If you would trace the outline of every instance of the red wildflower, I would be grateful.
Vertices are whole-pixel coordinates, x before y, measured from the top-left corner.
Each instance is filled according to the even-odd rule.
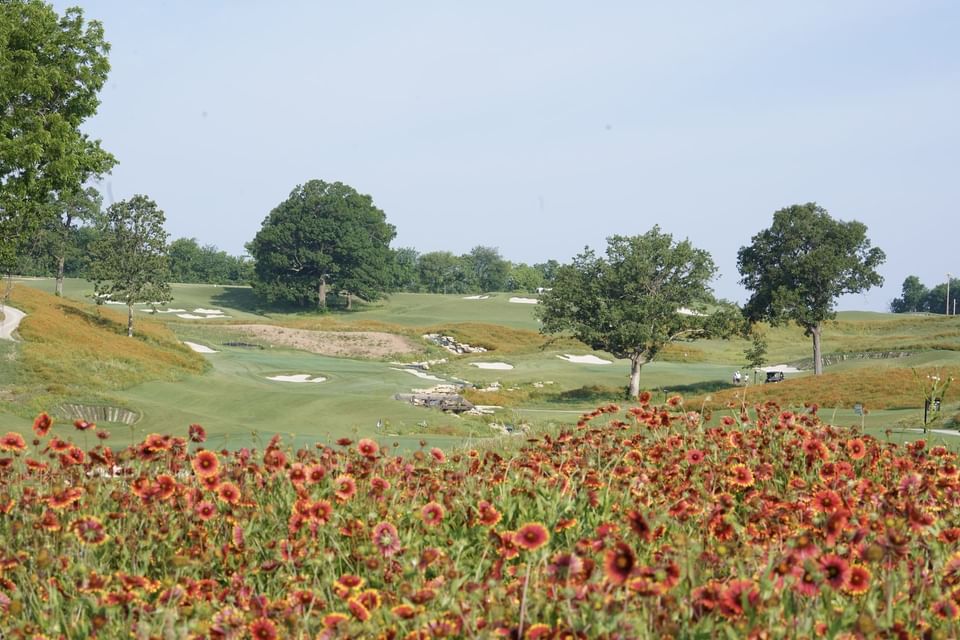
[[[823,513],[832,513],[844,506],[840,497],[834,490],[824,489],[815,494],[812,503],[814,508]]]
[[[718,603],[720,613],[726,618],[736,618],[744,613],[744,602],[751,607],[756,607],[760,597],[759,590],[753,581],[748,579],[738,579],[729,581],[720,595]]]
[[[325,476],[325,468],[319,464],[315,464],[309,466],[306,470],[306,480],[308,484],[314,484],[320,482]]]
[[[204,428],[198,424],[190,424],[188,428],[188,437],[191,442],[198,443],[203,443],[206,439],[206,433]]]
[[[261,617],[252,622],[248,627],[251,637],[255,640],[274,640],[278,637],[276,627],[272,621],[266,618]]]
[[[394,525],[388,522],[382,522],[373,527],[372,537],[375,545],[383,556],[388,557],[393,555],[400,551],[401,544],[397,530]]]
[[[835,554],[826,554],[820,558],[819,564],[825,580],[831,587],[837,590],[844,589],[847,585],[850,575],[850,565],[845,559]]]
[[[745,464],[735,464],[730,469],[730,473],[729,482],[734,485],[739,487],[746,488],[754,485],[754,474]]]
[[[87,544],[98,545],[106,541],[108,537],[101,522],[98,518],[91,516],[87,516],[74,521],[70,526],[77,538],[82,542]]]
[[[220,499],[232,505],[236,505],[239,501],[241,494],[239,488],[233,482],[223,482],[217,489],[217,494]]]
[[[866,454],[866,446],[863,440],[859,438],[854,438],[846,441],[846,449],[851,459],[856,460],[862,459]]]
[[[694,465],[698,464],[705,459],[705,453],[698,449],[692,449],[687,451],[685,455],[685,459],[689,464]]]
[[[156,481],[156,495],[158,499],[165,500],[171,497],[176,491],[177,484],[174,478],[168,474],[162,474],[157,476]]]
[[[347,615],[338,612],[325,615],[323,618],[323,624],[325,629],[332,630],[337,628],[337,626],[349,620]]]
[[[219,461],[215,453],[211,451],[205,450],[197,453],[191,461],[191,465],[197,475],[203,478],[214,476],[219,472]]]
[[[345,502],[354,496],[356,492],[356,483],[353,477],[349,475],[343,474],[336,478],[334,482],[335,489],[334,493],[338,500]]]
[[[870,589],[871,573],[867,567],[859,564],[853,564],[849,570],[849,574],[845,588],[846,592],[853,595],[861,595]]]
[[[363,622],[369,620],[371,614],[368,608],[363,605],[357,598],[350,598],[347,603],[348,608],[350,612],[358,621]]]
[[[53,419],[45,412],[41,412],[35,419],[33,423],[33,430],[38,437],[42,437],[46,436],[53,424]]]
[[[635,510],[629,510],[627,515],[631,529],[645,542],[650,542],[652,538],[652,531],[645,517],[639,512]]]
[[[24,439],[20,434],[13,432],[9,432],[0,439],[0,451],[12,451],[17,452],[22,451],[27,447]]]
[[[630,576],[636,564],[636,558],[631,548],[626,544],[622,542],[617,542],[613,548],[607,551],[604,560],[604,569],[607,580],[618,585],[623,584]]]
[[[486,501],[479,501],[477,508],[479,515],[478,521],[483,525],[488,527],[492,527],[499,523],[502,517],[499,511],[490,503]]]
[[[953,601],[946,599],[934,603],[931,607],[931,610],[935,616],[943,620],[956,621],[960,618],[960,608]]]
[[[74,425],[77,430],[83,431],[96,428],[95,424],[82,419],[77,419],[74,421]]]
[[[409,604],[402,604],[392,607],[390,611],[393,615],[404,620],[411,619],[417,615],[417,610]]]
[[[378,445],[374,440],[363,438],[358,443],[357,449],[360,454],[368,458],[374,458],[380,449]]]
[[[545,526],[539,523],[526,523],[520,527],[514,535],[513,541],[516,545],[529,551],[533,551],[545,545],[550,539],[550,535]]]
[[[216,513],[216,508],[214,504],[208,501],[201,501],[195,505],[194,510],[195,514],[203,521],[207,521],[214,517]]]
[[[69,487],[60,492],[54,494],[47,499],[48,505],[55,510],[61,510],[80,500],[83,494],[83,489],[75,487]]]
[[[443,506],[436,502],[430,502],[421,509],[421,517],[425,525],[433,527],[440,524],[443,519],[445,512]]]
[[[443,451],[435,447],[430,450],[430,454],[433,459],[437,462],[442,464],[446,462],[446,456]]]
[[[552,636],[552,629],[549,625],[541,623],[536,623],[529,627],[524,634],[524,640],[546,640]]]

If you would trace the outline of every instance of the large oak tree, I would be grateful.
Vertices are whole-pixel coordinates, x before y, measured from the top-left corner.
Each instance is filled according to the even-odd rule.
[[[389,245],[396,234],[394,226],[387,223],[384,212],[375,206],[370,196],[361,194],[349,186],[339,182],[329,183],[319,180],[311,180],[293,190],[288,198],[276,207],[264,221],[261,229],[247,247],[255,262],[254,290],[271,302],[285,302],[303,306],[313,304],[324,309],[328,292],[346,294],[348,303],[354,295],[369,300],[381,297],[391,286],[393,257]]]
[[[109,45],[105,41],[101,24],[96,21],[85,22],[80,8],[69,8],[61,18],[50,5],[39,0],[4,0],[0,5],[0,268],[10,268],[19,246],[27,238],[32,238],[48,216],[55,215],[48,205],[58,193],[62,200],[79,191],[84,182],[111,169],[116,160],[80,130],[81,123],[94,114],[99,106],[98,93],[107,78]]]
[[[653,361],[667,343],[698,338],[728,336],[740,329],[742,315],[732,304],[717,301],[713,298],[709,284],[717,270],[708,252],[693,247],[689,240],[674,242],[672,236],[655,227],[642,236],[610,236],[605,257],[599,257],[589,248],[574,258],[573,263],[560,266],[556,271],[551,290],[543,292],[536,313],[542,322],[541,333],[569,332],[593,349],[607,351],[616,357],[630,359],[631,365],[628,392],[632,398],[639,394],[641,369],[644,364]]]
[[[767,320],[774,326],[791,320],[805,330],[806,335],[812,338],[815,373],[822,374],[821,335],[824,321],[835,317],[835,302],[840,295],[861,292],[884,281],[875,269],[885,260],[884,251],[871,245],[865,224],[855,221],[846,222],[833,219],[825,209],[814,203],[792,205],[775,212],[771,227],[753,236],[751,244],[738,251],[738,265],[742,284],[753,293],[743,309],[750,321]]]

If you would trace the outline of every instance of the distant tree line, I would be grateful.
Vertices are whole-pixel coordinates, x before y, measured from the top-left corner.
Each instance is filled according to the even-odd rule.
[[[929,288],[923,284],[917,276],[911,274],[903,281],[901,296],[890,302],[890,310],[894,313],[910,313],[925,312],[937,314],[943,314],[954,313],[957,298],[960,297],[960,279],[950,277],[949,286],[949,302],[947,298],[948,288],[947,281]]]
[[[385,292],[418,292],[460,294],[500,291],[531,293],[550,285],[560,264],[555,259],[532,265],[503,259],[497,247],[477,246],[461,256],[449,251],[420,252],[409,247],[386,250],[379,260],[373,284]],[[62,292],[62,277],[92,279],[92,249],[101,237],[105,214],[100,193],[95,188],[89,187],[80,191],[55,197],[47,204],[47,214],[41,226],[30,233],[28,242],[24,242],[11,271],[28,276],[58,277],[58,292]],[[250,255],[237,256],[231,255],[212,244],[200,244],[196,238],[177,238],[166,247],[169,282],[244,285],[257,283],[256,263]],[[274,251],[264,250],[262,235],[260,245],[248,245],[270,263],[295,255],[304,247],[276,246]],[[349,261],[349,254],[358,250],[356,244],[337,259],[323,264],[328,272]],[[275,291],[272,298],[295,303],[310,297],[309,292],[284,296]],[[329,232],[331,239],[345,236],[340,223],[331,225]],[[374,298],[369,290],[354,282],[355,296]],[[288,237],[303,244],[302,230]],[[290,288],[289,280],[280,277],[277,287]],[[373,258],[368,255],[359,264],[367,268]]]

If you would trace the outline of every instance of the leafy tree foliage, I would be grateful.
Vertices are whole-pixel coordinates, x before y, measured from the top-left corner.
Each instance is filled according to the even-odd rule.
[[[952,315],[955,302],[960,295],[960,279],[950,277],[949,288],[949,302],[947,298],[947,283],[941,283],[929,289],[922,283],[917,276],[911,275],[903,281],[901,297],[894,299],[890,305],[891,312],[897,313],[926,312],[937,314],[944,314],[949,310]]]
[[[550,259],[543,263],[538,263],[533,265],[535,269],[539,270],[542,274],[543,278],[543,284],[540,286],[550,287],[561,264],[556,260]]]
[[[243,257],[232,256],[212,245],[200,246],[196,238],[179,238],[171,243],[168,250],[171,280],[175,282],[219,284],[247,284],[254,278],[253,262]]]
[[[776,325],[789,321],[797,323],[813,341],[815,373],[822,374],[821,334],[823,321],[835,317],[835,302],[840,295],[861,292],[884,281],[875,269],[886,259],[883,251],[872,246],[866,235],[866,225],[856,221],[844,222],[833,219],[826,210],[814,203],[789,206],[775,212],[771,227],[753,236],[751,245],[743,247],[738,251],[738,265],[742,284],[753,293],[743,309],[750,321],[765,319]]]
[[[392,289],[413,292],[419,291],[420,285],[418,270],[419,253],[414,248],[406,247],[392,249],[393,259],[393,272]]]
[[[165,217],[154,201],[143,195],[137,195],[129,200],[116,203],[109,207],[99,223],[100,236],[92,248],[93,258],[89,275],[94,282],[94,294],[99,304],[106,299],[125,302],[128,309],[128,336],[133,336],[133,304],[140,302],[168,302],[171,298],[167,253],[167,234],[164,228]]]
[[[511,267],[507,281],[507,288],[511,291],[535,292],[539,288],[543,286],[544,280],[542,272],[536,268],[522,263],[510,265]]]
[[[463,258],[466,267],[472,275],[471,281],[475,282],[480,291],[501,291],[507,288],[507,280],[510,270],[510,264],[500,256],[499,249],[494,247],[476,246]]]
[[[395,236],[395,228],[386,222],[385,213],[373,205],[371,196],[360,194],[349,185],[313,180],[295,188],[287,199],[275,208],[264,221],[261,229],[248,245],[248,250],[255,260],[254,290],[271,302],[281,301],[303,306],[310,304],[325,308],[328,291],[347,295],[348,302],[355,295],[367,299],[378,299],[389,289],[393,270],[389,244]]]
[[[474,285],[470,277],[471,273],[462,257],[459,257],[448,251],[436,251],[420,255],[418,263],[419,280],[423,289],[431,293],[465,293],[471,291]]]
[[[638,396],[641,369],[644,364],[654,360],[666,344],[674,341],[716,336],[729,336],[740,328],[742,316],[732,304],[714,301],[709,284],[716,270],[709,253],[693,247],[689,241],[674,242],[672,236],[655,227],[644,235],[628,237],[616,236],[608,238],[606,257],[599,257],[589,248],[574,258],[573,263],[557,268],[551,291],[543,292],[536,313],[542,322],[541,333],[571,332],[574,336],[594,349],[607,351],[617,357],[631,359],[631,371],[628,392],[631,397]]]
[[[48,205],[56,193],[63,202],[91,177],[109,171],[116,160],[79,129],[82,122],[94,114],[99,106],[98,92],[105,82],[109,68],[107,57],[109,46],[105,41],[101,24],[95,20],[85,24],[80,8],[69,8],[61,18],[50,5],[38,0],[6,0],[0,3],[0,161],[0,268],[10,269],[21,243],[33,238],[46,217],[55,213]]]
[[[30,240],[18,256],[15,268],[20,273],[28,275],[55,276],[55,295],[62,295],[63,280],[66,275],[76,276],[83,275],[89,262],[89,245],[96,233],[94,225],[101,214],[102,196],[93,187],[74,192],[62,192],[46,205],[48,212],[43,219],[42,226],[31,235]]]
[[[929,290],[922,284],[917,276],[911,275],[906,278],[902,285],[902,296],[893,300],[890,305],[891,311],[895,313],[904,313],[917,312],[926,310],[924,307]]]

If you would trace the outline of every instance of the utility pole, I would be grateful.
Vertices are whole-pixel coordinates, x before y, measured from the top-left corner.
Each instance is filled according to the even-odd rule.
[[[946,295],[946,302],[945,313],[948,317],[950,314],[950,284],[951,274],[947,272]]]

